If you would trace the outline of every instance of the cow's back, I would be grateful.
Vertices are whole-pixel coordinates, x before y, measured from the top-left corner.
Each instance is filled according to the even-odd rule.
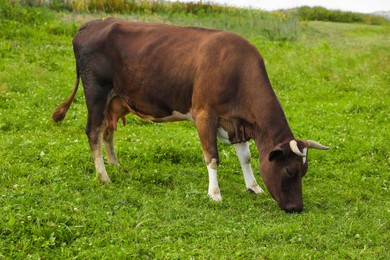
[[[105,82],[112,82],[111,86],[118,95],[124,98],[131,108],[142,114],[149,115],[153,117],[165,117],[171,115],[173,111],[188,113],[191,107],[216,104],[227,103],[239,95],[238,91],[243,91],[246,86],[238,86],[245,82],[259,80],[258,75],[252,75],[253,71],[258,72],[257,66],[261,57],[255,48],[240,36],[227,32],[190,27],[180,27],[167,25],[131,22],[112,18],[92,21],[85,24],[80,28],[73,41],[78,67]]]

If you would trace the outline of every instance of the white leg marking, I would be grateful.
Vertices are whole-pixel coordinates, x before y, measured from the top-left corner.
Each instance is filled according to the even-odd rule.
[[[119,162],[117,158],[116,153],[114,149],[113,143],[105,143],[107,157],[107,161],[109,164],[113,164],[119,166]]]
[[[94,147],[92,152],[93,154],[95,167],[96,169],[96,175],[98,179],[99,179],[101,183],[106,184],[111,182],[106,170],[103,159],[102,154],[101,145],[99,144],[95,146]]]
[[[258,194],[264,193],[264,192],[257,183],[252,170],[250,162],[251,158],[248,141],[243,143],[240,143],[234,144],[243,172],[244,177],[246,186],[248,190],[252,191],[253,193]]]
[[[119,165],[119,164],[115,150],[114,145],[114,133],[113,131],[109,131],[111,132],[103,137],[105,138],[103,138],[106,150],[107,158],[108,163],[112,164],[120,166]]]
[[[218,202],[223,200],[221,196],[220,191],[218,184],[217,175],[217,166],[216,159],[212,159],[210,163],[207,166],[209,179],[209,183],[208,194],[211,199]]]

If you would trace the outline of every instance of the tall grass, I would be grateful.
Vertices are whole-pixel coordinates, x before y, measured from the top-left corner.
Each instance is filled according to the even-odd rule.
[[[59,10],[62,9],[67,9],[73,11],[100,11],[109,12],[154,13],[169,13],[176,12],[180,13],[205,14],[225,12],[231,10],[237,10],[238,8],[223,6],[206,2],[190,2],[186,3],[149,0],[7,0],[13,4],[19,4],[29,6],[45,6],[50,8]]]
[[[48,0],[4,0],[16,8],[21,5],[32,8],[42,6],[59,11],[68,11],[80,13],[101,13],[115,15],[122,15],[131,16],[137,20],[150,21],[183,25],[194,25],[211,28],[234,31],[248,37],[263,37],[275,41],[287,41],[294,40],[298,33],[298,19],[295,14],[283,12],[267,12],[259,10],[243,9],[232,7],[216,5],[206,2],[191,2],[187,3],[143,0],[139,1],[133,0],[126,1],[110,0]]]
[[[337,10],[329,10],[325,8],[317,6],[318,7],[311,7],[305,6],[297,9],[297,13],[301,20],[318,21],[340,22],[345,23],[360,23],[376,25],[385,24],[389,24],[389,21],[382,17],[377,15],[358,13],[352,12],[348,12]]]
[[[249,17],[244,13],[248,13],[248,9],[239,8],[215,4],[207,1],[201,2],[190,2],[186,3],[176,2],[167,2],[163,0],[6,0],[13,4],[19,4],[29,6],[45,6],[52,9],[61,10],[91,12],[120,13],[144,15],[157,14],[165,17],[175,15],[194,16],[201,17],[220,14],[235,16]],[[264,12],[260,10],[249,10],[255,21],[260,13],[262,21],[265,15],[268,21],[272,20],[276,21],[277,25],[270,25],[271,32],[281,26],[280,24],[286,22],[286,19],[280,19],[280,12],[284,12],[284,16],[297,16],[302,20],[340,22],[347,23],[384,24],[390,23],[385,18],[377,15],[349,12],[338,10],[329,10],[320,6],[312,7],[305,6],[296,9],[270,13]],[[287,28],[291,31],[291,17],[287,21]]]

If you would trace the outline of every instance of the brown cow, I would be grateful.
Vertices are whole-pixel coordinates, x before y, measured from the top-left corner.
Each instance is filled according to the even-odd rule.
[[[75,87],[69,98],[54,111],[52,119],[56,122],[64,118],[76,93],[81,76],[88,110],[88,120],[86,129],[98,177],[102,183],[110,182],[102,157],[101,138],[105,143],[108,163],[119,164],[112,141],[119,117],[125,122],[125,114],[132,113],[144,119],[159,122],[190,120],[194,122],[200,138],[209,175],[208,195],[215,201],[222,201],[217,180],[217,170],[219,159],[217,148],[217,138],[226,143],[234,144],[243,170],[246,186],[250,191],[259,194],[263,192],[254,178],[250,163],[250,154],[247,141],[253,138],[260,156],[261,174],[267,188],[280,207],[288,212],[299,212],[303,210],[302,193],[302,179],[308,168],[306,157],[308,148],[329,149],[315,141],[295,140],[280,104],[270,84],[262,58],[257,49],[246,40],[234,33],[190,27],[179,27],[166,25],[143,23],[132,23],[118,19],[110,18],[106,19],[90,21],[81,26],[73,40],[74,53],[76,58],[77,78]]]

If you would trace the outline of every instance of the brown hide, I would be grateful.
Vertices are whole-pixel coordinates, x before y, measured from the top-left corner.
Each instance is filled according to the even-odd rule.
[[[125,124],[126,126],[126,120],[125,116],[130,112],[130,110],[128,106],[123,99],[117,96],[113,97],[115,98],[112,98],[106,108],[105,125],[105,127],[111,129],[115,131],[117,131],[117,122],[119,118],[121,118],[124,126]]]
[[[223,128],[228,134],[230,143],[239,143],[254,139],[260,155],[262,176],[267,187],[282,209],[290,211],[302,211],[301,177],[307,172],[307,161],[304,166],[301,158],[290,151],[288,144],[294,138],[281,107],[270,84],[262,58],[256,48],[240,36],[227,32],[197,28],[141,23],[132,23],[122,20],[110,18],[88,22],[80,28],[73,40],[74,51],[76,56],[77,76],[82,79],[88,110],[88,121],[86,130],[94,157],[98,174],[106,183],[110,180],[103,170],[100,148],[101,125],[105,126],[103,137],[107,148],[112,150],[109,154],[109,162],[118,163],[113,148],[113,130],[117,129],[116,124],[120,117],[125,124],[125,115],[130,112],[150,121],[171,121],[189,119],[194,121],[203,148],[206,164],[216,169],[215,162],[219,162],[216,140],[217,128]],[[64,117],[74,94],[53,114],[53,119]],[[304,148],[304,142],[299,142],[300,148]]]

